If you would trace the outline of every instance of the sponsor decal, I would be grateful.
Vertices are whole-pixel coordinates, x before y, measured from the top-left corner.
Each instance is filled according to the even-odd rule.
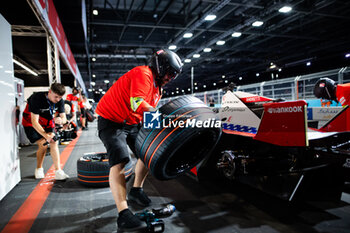
[[[223,104],[237,104],[240,102],[238,101],[223,101]]]
[[[326,108],[322,108],[316,113],[325,114],[336,114],[340,112],[342,110],[340,109],[336,109]]]
[[[250,96],[252,97],[247,97],[241,98],[242,101],[246,103],[259,102],[270,101],[271,99],[265,97],[259,96]]]
[[[289,113],[302,112],[302,106],[297,106],[291,107],[292,106],[288,107],[283,107],[269,108],[268,107],[267,112],[271,114],[280,113]]]
[[[222,112],[237,112],[237,111],[241,112],[246,111],[246,108],[239,107],[241,108],[237,107],[233,107],[233,109],[231,106],[231,108],[227,106],[227,107],[222,108]]]
[[[228,130],[236,131],[241,132],[251,133],[256,134],[257,132],[257,128],[248,126],[241,125],[235,124],[231,124],[223,123],[222,126],[223,129]]]
[[[313,120],[313,113],[312,108],[307,108],[307,120]]]

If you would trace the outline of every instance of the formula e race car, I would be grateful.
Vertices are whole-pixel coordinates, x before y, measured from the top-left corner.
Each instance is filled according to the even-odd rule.
[[[222,135],[213,152],[192,171],[196,174],[199,180],[227,179],[242,182],[279,197],[290,201],[296,198],[329,199],[339,199],[345,183],[350,181],[350,107],[346,106],[335,116],[319,129],[309,128],[307,120],[307,104],[304,100],[290,101],[285,101],[273,99],[242,92],[234,92],[228,91],[223,97],[221,107],[218,114],[222,123]]]

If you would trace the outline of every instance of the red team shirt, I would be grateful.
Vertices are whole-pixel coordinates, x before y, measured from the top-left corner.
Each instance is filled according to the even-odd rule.
[[[139,66],[134,68],[122,76],[118,80],[106,93],[99,102],[96,109],[96,113],[106,119],[119,123],[127,122],[124,123],[131,125],[140,123],[143,117],[142,106],[142,102],[135,112],[131,109],[130,97],[137,97],[141,98],[153,107],[156,107],[161,97],[160,92],[160,88],[156,86],[151,69],[147,66]]]
[[[72,94],[69,94],[66,96],[66,100],[71,102],[73,106],[71,112],[75,112],[78,111],[79,98],[76,96]]]
[[[338,84],[337,87],[336,92],[336,96],[338,100],[342,105],[342,106],[346,105],[350,105],[350,83],[346,83],[348,84]]]

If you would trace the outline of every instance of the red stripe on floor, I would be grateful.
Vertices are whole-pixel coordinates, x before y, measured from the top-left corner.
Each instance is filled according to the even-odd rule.
[[[10,220],[1,232],[2,233],[27,233],[31,228],[41,209],[50,193],[52,188],[54,184],[55,170],[53,164],[50,169],[46,172],[45,178],[40,181],[32,192],[17,211]],[[70,155],[76,144],[81,134],[81,130],[79,130],[77,138],[72,141],[62,152],[60,158],[61,168],[63,168]]]

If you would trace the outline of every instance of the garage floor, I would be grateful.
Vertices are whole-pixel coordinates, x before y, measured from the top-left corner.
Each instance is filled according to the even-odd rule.
[[[231,186],[217,184],[200,185],[191,175],[185,175],[175,180],[167,181],[159,181],[149,176],[146,181],[144,189],[153,201],[152,208],[159,208],[164,204],[171,203],[175,205],[177,210],[173,216],[165,219],[165,232],[173,233],[182,232],[270,232],[279,232],[284,233],[295,232],[332,232],[337,233],[350,232],[350,194],[343,192],[342,201],[336,202],[313,202],[290,204],[243,185],[236,184]],[[89,188],[82,186],[77,182],[76,161],[83,154],[89,152],[104,152],[104,147],[96,135],[96,123],[89,126],[89,131],[83,131],[72,151],[65,165],[64,169],[71,177],[68,181],[52,183],[52,180],[42,183],[34,179],[35,157],[36,146],[23,147],[20,151],[22,180],[0,203],[0,225],[1,233],[8,232],[116,232],[116,225],[117,213],[111,193],[108,188]],[[45,160],[45,172],[52,165],[51,159],[48,155]],[[27,197],[41,187],[41,192],[33,198]],[[132,210],[138,211],[142,210],[136,206],[130,206]],[[16,225],[20,227],[15,231],[10,227]],[[62,151],[68,146],[60,146]],[[46,187],[45,185],[51,185],[52,189]],[[48,196],[45,201],[45,192]],[[42,206],[40,210],[40,202],[42,202]],[[34,211],[38,211],[37,216]]]

